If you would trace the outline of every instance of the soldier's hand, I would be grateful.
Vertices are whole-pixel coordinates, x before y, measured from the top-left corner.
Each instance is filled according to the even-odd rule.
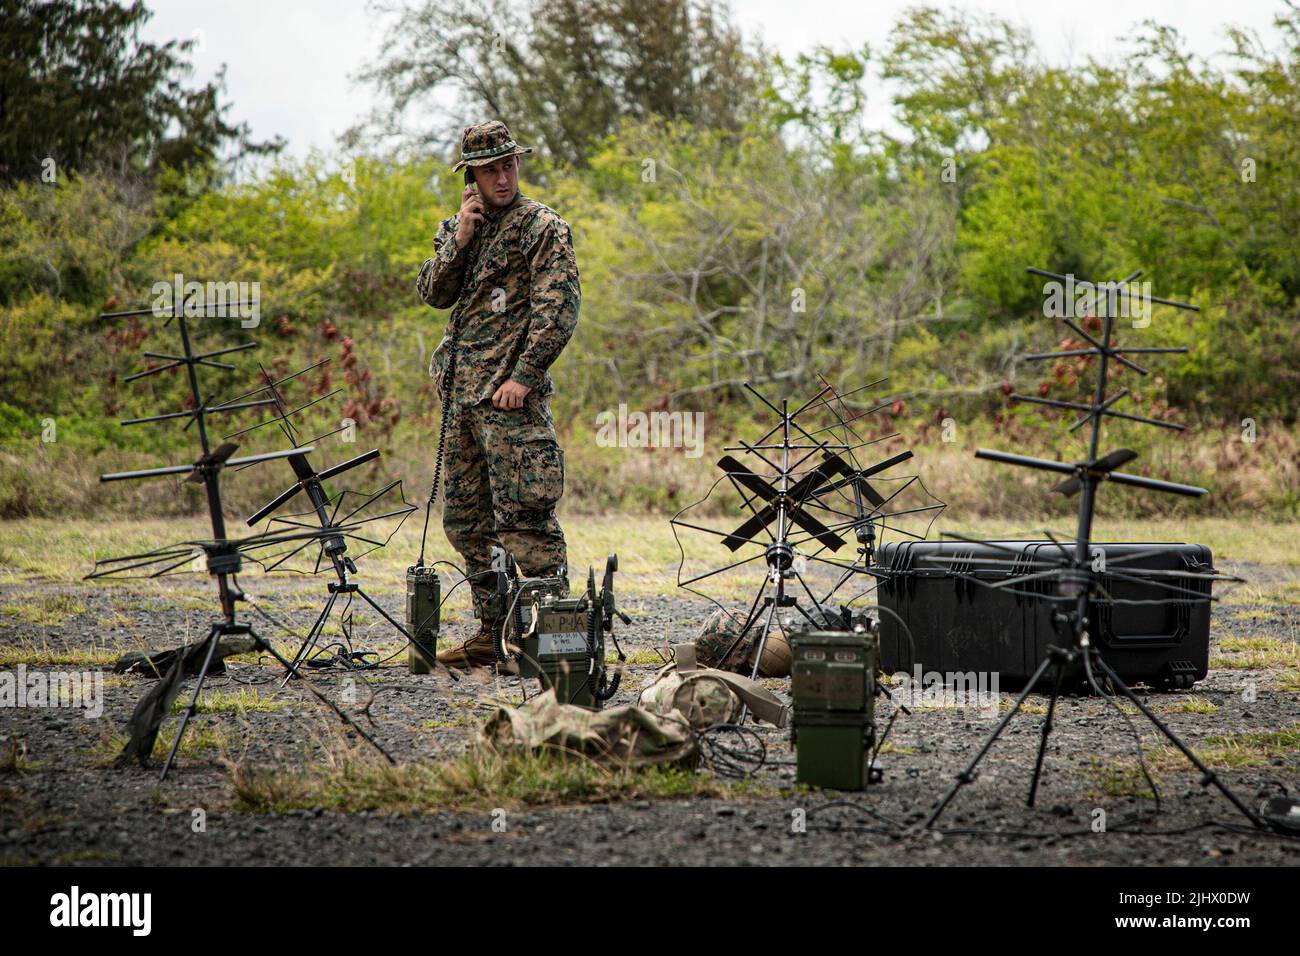
[[[483,203],[475,188],[471,185],[467,185],[462,194],[462,205],[459,212],[459,217],[455,240],[458,247],[463,248],[472,240],[477,224],[483,220]]]
[[[500,386],[492,396],[492,403],[495,408],[503,410],[513,410],[522,408],[527,394],[531,391],[530,387],[521,384],[513,380],[508,380]]]

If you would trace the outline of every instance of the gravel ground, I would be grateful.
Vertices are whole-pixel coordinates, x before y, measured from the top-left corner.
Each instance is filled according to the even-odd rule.
[[[1158,818],[1151,800],[1119,795],[1107,777],[1134,764],[1134,742],[1123,718],[1100,699],[1065,698],[1059,706],[1037,809],[1024,807],[1044,699],[1030,698],[1036,712],[1019,717],[948,811],[941,832],[905,832],[947,786],[994,724],[978,711],[933,706],[897,718],[881,784],[862,795],[796,789],[788,733],[767,728],[768,761],[753,786],[735,799],[679,799],[508,810],[495,830],[491,813],[440,810],[410,815],[307,811],[261,815],[236,810],[227,761],[286,768],[320,764],[336,726],[298,683],[280,690],[276,668],[242,660],[208,683],[213,692],[248,690],[283,705],[267,712],[200,714],[192,727],[219,729],[225,745],[182,761],[165,784],[151,771],[108,767],[145,680],[107,676],[102,717],[93,720],[70,708],[34,707],[0,709],[0,760],[17,751],[19,768],[0,771],[0,861],[11,864],[102,863],[161,865],[295,864],[855,864],[1284,865],[1300,863],[1300,842],[1235,829],[1246,822],[1217,792],[1199,787],[1194,770],[1172,762],[1157,774],[1162,802]],[[0,649],[9,652],[9,671],[30,655],[102,648],[168,647],[203,634],[212,615],[202,583],[109,587],[36,583],[8,586],[0,596]],[[402,761],[461,753],[492,698],[520,698],[520,684],[482,676],[452,684],[445,676],[411,676],[401,656],[368,675],[374,735]],[[1300,696],[1293,680],[1300,657],[1286,666],[1217,667],[1193,692],[1147,695],[1147,701],[1195,747],[1212,736],[1300,728]],[[635,621],[621,632],[627,648],[646,661],[654,644],[691,637],[707,609],[696,599],[624,596],[621,603]],[[1215,608],[1215,636],[1273,638],[1300,652],[1300,605],[1237,605]],[[1223,778],[1252,806],[1266,793],[1300,791],[1300,749],[1293,743],[1248,764],[1223,770]],[[320,582],[264,580],[248,586],[268,613],[305,629]],[[657,669],[653,663],[634,664],[616,703],[631,702]],[[326,669],[311,676],[325,692],[345,701],[346,672]],[[382,630],[357,628],[356,645],[395,647]],[[1258,567],[1240,569],[1265,580],[1294,580],[1294,569]],[[391,591],[376,596],[398,618],[402,595]],[[1141,721],[1142,742],[1155,746],[1155,731]],[[29,664],[29,669],[82,670],[81,666]],[[1106,814],[1106,832],[1092,832],[1099,809]],[[194,832],[195,809],[206,814],[206,829]],[[783,698],[789,681],[767,682]],[[453,623],[445,633],[458,637],[466,625]]]

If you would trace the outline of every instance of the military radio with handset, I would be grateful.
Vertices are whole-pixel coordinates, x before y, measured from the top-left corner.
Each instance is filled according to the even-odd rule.
[[[612,630],[615,616],[630,626],[631,620],[616,607],[613,580],[618,567],[617,555],[609,554],[600,588],[597,592],[594,571],[589,568],[587,586],[582,596],[570,597],[567,575],[521,579],[514,558],[501,548],[492,549],[493,569],[498,573],[494,609],[503,623],[494,636],[494,647],[500,669],[527,679],[538,679],[544,689],[554,689],[558,702],[597,710],[617,693],[626,656]],[[611,673],[606,661],[606,634],[614,642],[618,663]]]

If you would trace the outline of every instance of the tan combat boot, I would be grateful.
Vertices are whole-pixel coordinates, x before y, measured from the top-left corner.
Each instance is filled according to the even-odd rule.
[[[468,668],[493,665],[496,661],[493,636],[499,625],[495,622],[483,622],[478,632],[460,646],[442,651],[437,654],[437,661],[449,667]]]

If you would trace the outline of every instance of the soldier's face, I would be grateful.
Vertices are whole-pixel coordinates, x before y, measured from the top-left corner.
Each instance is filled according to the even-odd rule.
[[[487,205],[494,207],[501,207],[508,204],[517,190],[518,176],[518,156],[511,156],[483,166],[473,167],[473,172],[479,193]]]

